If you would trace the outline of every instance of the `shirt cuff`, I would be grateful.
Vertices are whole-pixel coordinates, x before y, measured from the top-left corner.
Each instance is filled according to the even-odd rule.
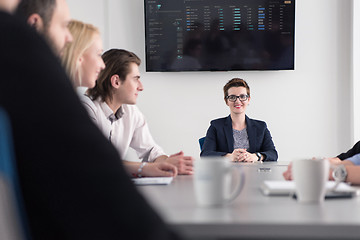
[[[356,154],[358,155],[355,155],[347,159],[345,159],[350,161],[355,165],[360,165],[360,156],[357,156],[360,154]]]

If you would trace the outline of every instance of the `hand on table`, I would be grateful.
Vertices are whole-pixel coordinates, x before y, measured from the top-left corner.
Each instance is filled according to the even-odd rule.
[[[327,158],[328,162],[329,160],[330,165],[332,165],[341,164],[342,162],[342,160],[336,157],[332,157],[334,158]]]
[[[287,170],[284,173],[283,171],[283,176],[285,180],[293,180],[292,171],[292,164],[291,162],[288,166]],[[326,160],[328,160],[331,166],[332,165],[341,164],[342,162],[339,158],[335,157],[336,158],[326,158]],[[331,179],[331,171],[332,173],[331,169],[330,172],[329,179]],[[315,159],[314,157],[313,159]]]
[[[247,152],[246,149],[235,149],[230,156],[231,160],[234,162],[250,162],[252,163],[257,161],[258,159],[258,157],[254,154]]]
[[[169,156],[166,160],[165,158],[165,162],[170,163],[176,166],[178,170],[178,173],[182,175],[189,175],[193,174],[193,161],[194,161],[193,157],[189,156],[184,156],[184,153],[181,151],[177,153]]]
[[[291,164],[289,164],[287,169],[284,173],[283,171],[283,176],[285,180],[293,180],[292,175],[292,162],[289,163]]]
[[[156,162],[152,163],[148,163],[143,167],[142,172],[143,174],[141,175],[148,177],[174,177],[176,176],[178,172],[176,167],[173,165],[169,163],[165,162]]]

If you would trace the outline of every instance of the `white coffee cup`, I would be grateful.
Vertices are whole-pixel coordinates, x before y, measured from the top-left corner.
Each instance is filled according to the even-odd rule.
[[[220,206],[233,200],[239,195],[244,185],[245,178],[240,168],[236,166],[229,161],[225,158],[221,157],[216,157],[212,158],[203,158],[194,162],[194,186],[195,194],[197,202],[200,206]],[[231,189],[233,180],[237,183],[234,184],[233,190]]]
[[[292,171],[293,177],[295,184],[295,188],[298,201],[302,203],[320,203],[324,201],[326,190],[326,184],[328,180],[329,174],[329,161],[325,159],[318,158],[316,159],[306,159],[296,160],[293,162]]]

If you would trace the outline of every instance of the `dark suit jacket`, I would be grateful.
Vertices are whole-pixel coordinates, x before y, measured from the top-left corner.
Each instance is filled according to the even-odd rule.
[[[228,153],[232,153],[234,149],[234,141],[232,127],[232,121],[230,115],[227,117],[218,119],[211,121],[211,124],[207,132],[205,140],[202,151],[200,155],[203,156],[223,156]],[[251,153],[259,152],[264,155],[265,158],[264,161],[277,161],[278,155],[276,150],[270,133],[267,127],[265,122],[251,119],[246,116],[247,132],[250,146],[248,150]]]
[[[360,141],[359,141],[352,147],[354,148],[352,148],[345,153],[342,153],[336,157],[340,158],[338,159],[344,160],[353,156],[359,153],[360,153]]]
[[[33,240],[106,239],[177,239],[174,233],[169,229],[138,192],[126,173],[116,150],[89,118],[59,62],[42,39],[24,23],[7,14],[0,11],[0,105],[8,112],[12,126],[15,151],[19,175],[20,185],[29,222],[31,235]]]

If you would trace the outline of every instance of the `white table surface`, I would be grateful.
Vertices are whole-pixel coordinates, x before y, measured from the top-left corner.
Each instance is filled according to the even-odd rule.
[[[250,239],[360,239],[360,197],[349,199],[335,199],[327,200],[322,204],[301,204],[289,196],[264,196],[258,187],[265,180],[283,180],[282,172],[286,170],[287,164],[279,163],[245,164],[240,165],[246,175],[246,182],[242,193],[230,204],[220,207],[207,208],[197,206],[193,188],[193,176],[177,176],[170,185],[138,186],[139,190],[163,218],[165,222],[176,228],[185,235],[193,239]]]

